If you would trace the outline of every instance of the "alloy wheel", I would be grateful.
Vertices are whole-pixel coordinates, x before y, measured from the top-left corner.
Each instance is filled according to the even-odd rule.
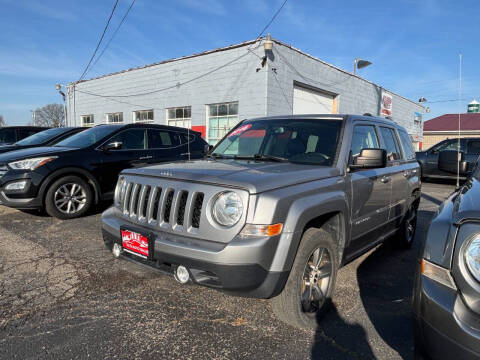
[[[408,218],[405,225],[406,227],[406,235],[407,239],[406,239],[408,243],[412,242],[415,235],[416,223],[417,216],[415,207],[414,209],[413,207],[409,212],[408,214]]]
[[[302,310],[307,313],[314,313],[321,309],[326,302],[332,273],[332,265],[331,256],[327,248],[319,247],[312,252],[307,261],[303,274],[301,290],[301,302]]]
[[[80,184],[76,183],[67,183],[62,185],[55,191],[54,198],[54,203],[57,209],[61,212],[67,214],[73,214],[81,210],[85,206],[87,198],[86,191]]]

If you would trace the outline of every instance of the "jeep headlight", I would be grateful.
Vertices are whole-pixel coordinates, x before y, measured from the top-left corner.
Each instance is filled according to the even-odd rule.
[[[126,191],[127,183],[124,177],[120,176],[117,182],[117,184],[115,189],[114,200],[114,205],[118,207],[123,203],[125,196]]]
[[[38,168],[57,158],[57,156],[53,156],[49,157],[43,157],[31,158],[12,162],[8,163],[9,167],[15,170],[30,170],[32,171]]]
[[[465,251],[465,260],[467,267],[474,278],[478,281],[480,281],[480,234],[475,234],[471,239]]]
[[[240,219],[243,213],[243,204],[241,199],[236,192],[228,191],[218,194],[213,204],[212,213],[213,219],[219,224],[223,226],[232,226],[236,224]]]

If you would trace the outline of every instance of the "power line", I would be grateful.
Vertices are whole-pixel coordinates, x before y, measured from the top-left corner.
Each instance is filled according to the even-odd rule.
[[[207,72],[190,79],[182,83],[178,82],[177,84],[173,85],[163,88],[142,93],[129,94],[121,95],[104,95],[91,92],[86,92],[90,95],[102,97],[107,98],[122,98],[140,96],[149,95],[161,92],[182,86],[190,83],[200,79],[209,75],[223,68],[224,68],[237,61],[249,54],[249,51],[243,54],[222,65],[215,68]]]
[[[290,103],[286,94],[277,77],[276,71],[273,68],[272,71],[273,75],[274,73],[274,77],[283,95],[286,102],[291,110],[293,116],[293,107]]]
[[[281,60],[283,62],[294,72],[305,80],[308,80],[314,82],[323,86],[332,87],[342,84],[348,81],[353,78],[353,76],[348,74],[345,74],[346,78],[337,82],[327,83],[321,81],[316,79],[311,78],[303,74],[292,64],[279,52],[275,50],[274,50]]]
[[[87,71],[86,73],[95,67],[95,66],[99,60],[103,55],[116,35],[120,28],[124,22],[134,4],[136,0],[133,0],[130,5],[113,34],[100,54],[95,60],[91,67]]]
[[[284,0],[284,1],[280,7],[276,12],[271,19],[266,25],[257,37],[256,40],[256,41],[261,38],[264,33],[269,27],[270,26],[281,11],[285,5],[288,0]]]
[[[99,94],[92,93],[87,91],[76,89],[76,92],[82,93],[87,95],[101,97],[106,99],[107,100],[112,101],[118,103],[126,104],[142,108],[147,108],[145,109],[151,108],[149,109],[164,110],[162,109],[144,105],[137,104],[121,100],[118,100],[107,96],[103,96]]]
[[[226,67],[242,58],[251,53],[258,57],[259,56],[252,51],[251,46],[257,42],[272,23],[281,11],[285,5],[288,0],[284,0],[284,1],[280,7],[259,34],[252,44],[247,48],[247,52],[232,60],[223,65],[222,65],[207,72],[182,83],[177,83],[177,84],[160,89],[154,90],[148,92],[131,94],[119,95],[104,95],[86,91],[80,91],[86,94],[106,98],[122,98],[140,96],[149,95],[161,92],[182,86],[200,79],[213,73],[225,67]],[[112,16],[115,8],[117,4],[118,0],[116,2],[114,8],[112,11]],[[101,41],[101,39],[95,51],[96,52]],[[81,78],[88,70],[88,64],[87,68]],[[109,19],[106,27],[108,27]],[[91,62],[95,53],[89,63]],[[124,18],[127,16],[125,14]],[[104,53],[102,53],[99,57]]]
[[[116,0],[111,12],[104,29],[102,34],[92,55],[87,65],[79,79],[79,81],[82,80],[88,70],[91,63],[97,52],[104,37],[110,22],[118,3],[118,0]]]

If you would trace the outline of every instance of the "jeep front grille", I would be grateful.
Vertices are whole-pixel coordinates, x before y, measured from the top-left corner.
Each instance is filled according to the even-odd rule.
[[[249,194],[246,190],[237,188],[228,188],[221,185],[204,183],[192,181],[184,181],[162,177],[148,176],[133,174],[122,174],[126,182],[125,193],[120,195],[117,207],[120,211],[122,217],[145,231],[152,231],[172,241],[182,241],[181,236],[203,240],[221,243],[227,243],[240,232],[246,221],[246,209],[248,209]],[[235,191],[243,200],[244,212],[240,221],[232,227],[222,227],[213,220],[210,210],[213,202],[218,194],[225,191]],[[168,237],[167,233],[180,236],[180,237]]]
[[[204,196],[203,192],[195,192],[179,189],[165,188],[132,182],[129,182],[126,189],[124,198],[121,207],[123,214],[133,220],[163,227],[174,227],[199,229]]]

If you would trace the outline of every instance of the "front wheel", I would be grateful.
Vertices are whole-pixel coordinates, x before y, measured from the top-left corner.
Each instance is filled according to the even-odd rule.
[[[76,218],[85,214],[89,209],[93,201],[93,195],[90,186],[82,179],[80,177],[71,175],[72,176],[66,176],[54,182],[48,189],[45,200],[45,206],[46,210],[49,215],[63,220]]]
[[[290,274],[284,289],[278,296],[270,300],[273,311],[280,320],[299,328],[316,328],[319,321],[327,311],[331,303],[331,297],[334,289],[338,266],[337,246],[334,237],[328,232],[323,229],[310,228],[304,233]]]

